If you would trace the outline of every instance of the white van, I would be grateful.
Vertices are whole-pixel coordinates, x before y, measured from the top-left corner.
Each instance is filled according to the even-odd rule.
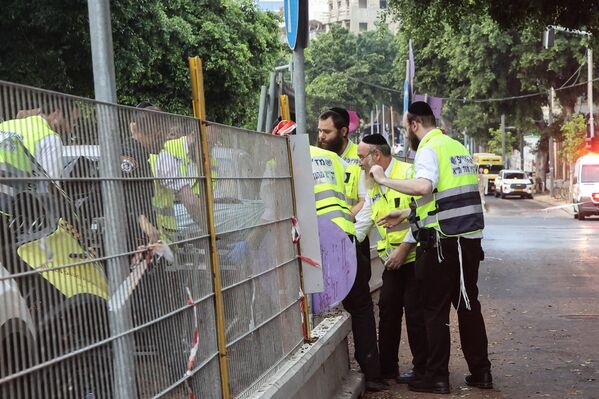
[[[574,173],[572,193],[572,199],[576,219],[582,220],[591,215],[599,215],[599,155],[592,154],[581,157],[576,161]]]

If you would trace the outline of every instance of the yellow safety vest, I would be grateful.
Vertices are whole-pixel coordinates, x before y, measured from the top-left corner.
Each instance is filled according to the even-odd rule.
[[[25,176],[29,175],[32,171],[32,166],[23,144],[21,135],[17,133],[4,131],[0,129],[0,176],[8,176],[12,177]]]
[[[442,133],[439,129],[435,129],[424,138],[419,145],[417,153],[425,148],[433,148],[439,160],[439,180],[433,193],[422,197],[413,197],[417,207],[415,218],[412,225],[414,231],[420,228],[434,228],[446,237],[459,236],[480,231],[484,228],[484,219],[477,177],[477,169],[467,149],[459,142]]]
[[[312,169],[314,181],[314,189],[316,204],[316,211],[317,215],[326,217],[335,223],[348,235],[355,236],[355,227],[351,217],[350,210],[345,198],[344,176],[345,174],[342,163],[340,162],[336,153],[312,146],[310,146],[310,153],[312,160]]]
[[[52,130],[48,122],[42,116],[32,116],[27,118],[10,120],[0,124],[0,131],[16,133],[20,135],[24,146],[35,158],[36,156],[36,146],[38,142],[47,137],[52,135],[60,137],[57,133]],[[62,154],[58,154],[58,156],[62,156]]]
[[[375,224],[382,239],[377,242],[377,251],[381,259],[386,262],[392,251],[401,244],[410,228],[409,222],[405,221],[391,229],[387,229],[376,224],[377,220],[395,210],[409,208],[410,201],[410,197],[397,191],[387,188],[383,194],[380,185],[376,184],[369,191],[371,202],[372,219]],[[411,168],[410,164],[393,159],[389,177],[392,179],[404,179],[408,178]],[[409,253],[404,261],[404,264],[414,262],[416,258],[416,254],[415,249]]]
[[[354,206],[359,200],[359,195],[358,191],[359,185],[359,181],[361,170],[358,154],[358,145],[350,141],[349,141],[346,149],[344,153],[341,157],[348,165],[345,172],[345,181],[346,199],[348,204]]]
[[[156,216],[157,224],[163,240],[172,241],[172,234],[178,230],[177,222],[174,211],[175,197],[174,191],[161,185],[157,179],[154,183],[154,194],[152,198],[152,205]],[[165,142],[163,150],[182,162],[179,165],[181,175],[188,178],[188,167],[191,162],[185,136]],[[148,161],[150,164],[153,176],[157,177],[156,164],[158,154],[150,154]],[[198,178],[192,183],[192,192],[197,195],[201,195],[201,187]],[[212,161],[213,167],[212,175],[216,174],[215,167],[216,163]]]

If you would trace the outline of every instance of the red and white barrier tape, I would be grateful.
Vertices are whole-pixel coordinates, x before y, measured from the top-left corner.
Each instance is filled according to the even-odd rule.
[[[188,377],[192,375],[192,370],[195,363],[196,358],[199,347],[199,331],[198,320],[197,307],[195,306],[191,291],[189,287],[186,287],[188,298],[187,304],[190,306],[193,306],[194,318],[194,329],[192,342],[192,346],[188,360],[187,366],[187,370],[184,376]],[[194,399],[196,398],[188,379],[186,381],[186,385],[188,389],[189,399]]]
[[[297,218],[293,215],[291,220],[292,226],[292,232],[291,230],[292,238],[292,242],[295,244],[299,243],[299,242],[301,238],[301,232]]]

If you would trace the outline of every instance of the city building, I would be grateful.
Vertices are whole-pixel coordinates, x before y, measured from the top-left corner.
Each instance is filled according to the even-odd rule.
[[[328,19],[325,26],[327,31],[334,25],[340,25],[345,27],[353,33],[358,34],[367,31],[371,31],[376,29],[376,23],[379,21],[381,13],[387,10],[388,0],[320,0],[323,1],[328,1]],[[399,28],[399,23],[395,22],[386,22],[392,32],[396,32]]]

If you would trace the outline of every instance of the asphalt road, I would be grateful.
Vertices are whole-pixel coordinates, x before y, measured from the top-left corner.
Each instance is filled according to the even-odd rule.
[[[368,399],[445,397],[456,398],[599,398],[599,217],[581,221],[575,220],[570,212],[560,209],[542,210],[553,205],[538,200],[502,199],[487,197],[486,229],[483,244],[487,258],[481,264],[479,276],[480,297],[487,326],[495,390],[481,390],[466,386],[462,380],[468,371],[460,349],[455,312],[452,312],[452,354],[450,364],[451,395],[433,395],[410,393],[405,385],[392,384],[389,391],[365,395]],[[400,354],[400,367],[404,370],[409,369],[411,359],[404,329]]]

